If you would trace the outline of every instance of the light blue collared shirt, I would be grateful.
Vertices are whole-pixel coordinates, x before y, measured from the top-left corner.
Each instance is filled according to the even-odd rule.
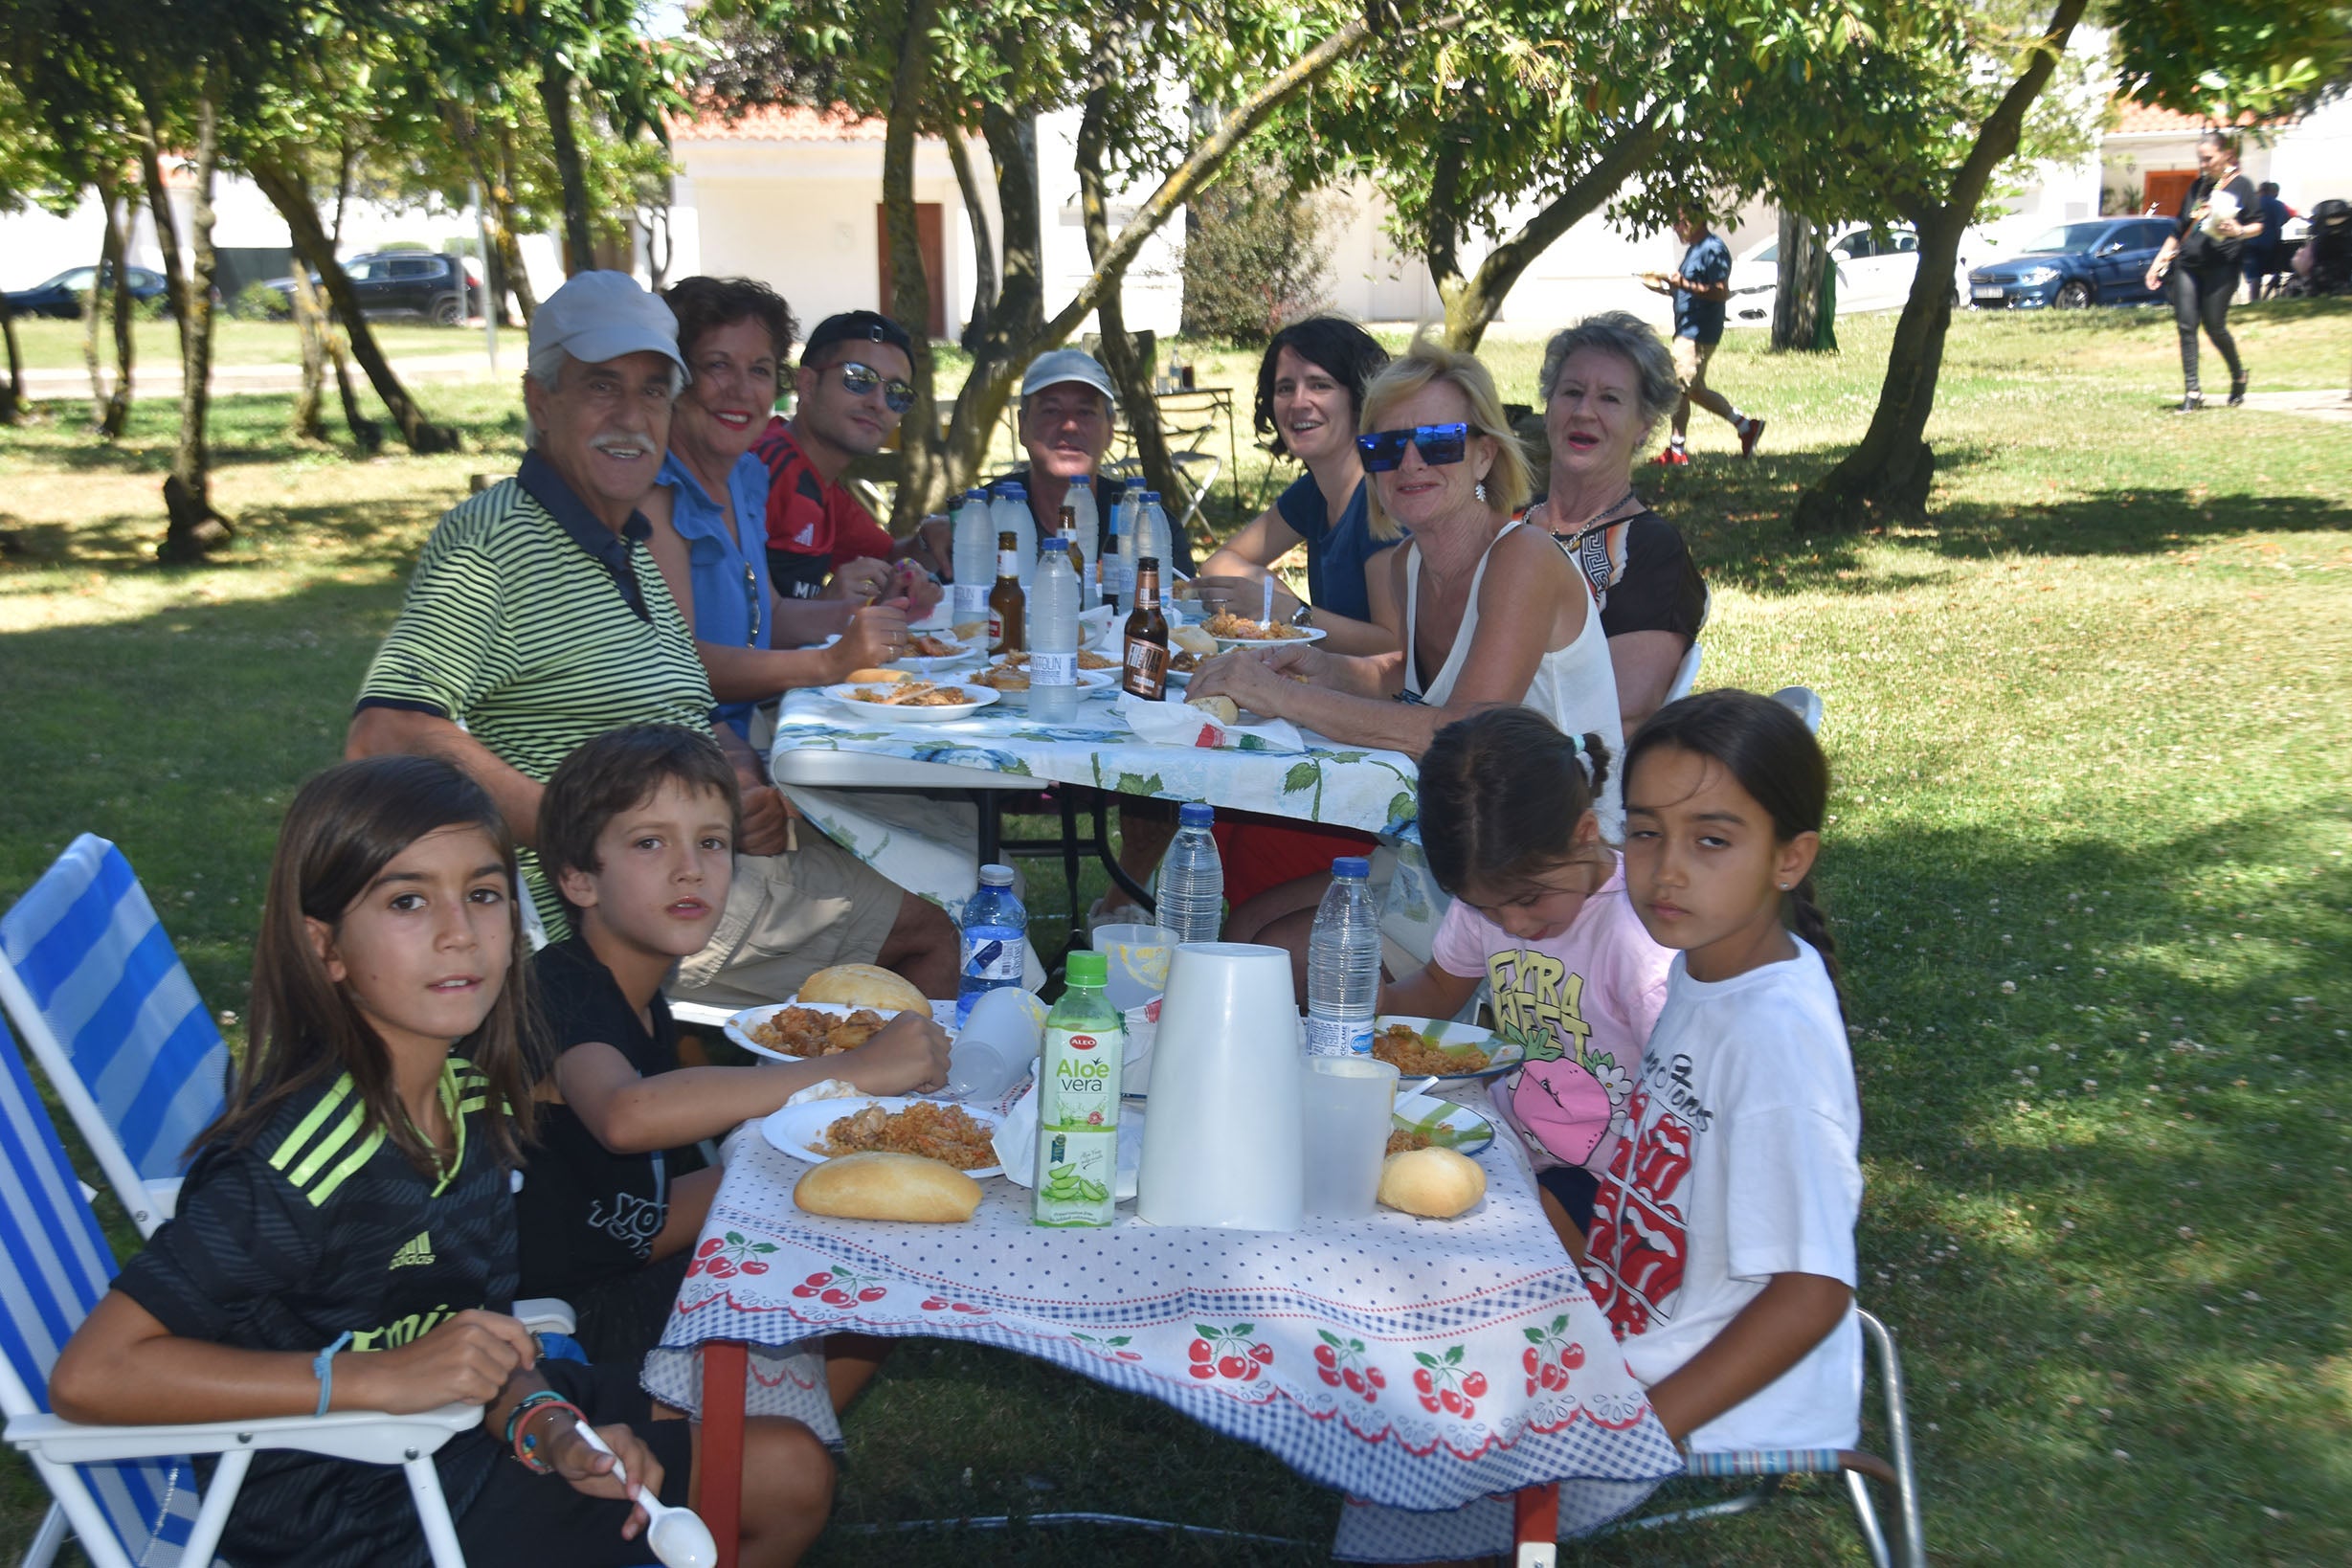
[[[765,537],[769,471],[757,457],[747,452],[728,475],[728,488],[737,526],[731,530],[723,510],[675,454],[666,454],[656,482],[673,490],[672,524],[688,547],[692,603],[688,616],[697,641],[766,649],[772,647],[772,609]],[[748,737],[752,702],[722,704],[713,710],[713,723],[727,723]],[[754,542],[748,549],[741,539],[747,532]]]

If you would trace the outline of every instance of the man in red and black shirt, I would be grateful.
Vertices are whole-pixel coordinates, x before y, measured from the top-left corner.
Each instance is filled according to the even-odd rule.
[[[883,450],[913,398],[908,336],[897,324],[872,311],[852,311],[828,318],[813,331],[797,370],[795,412],[791,418],[773,417],[754,448],[772,474],[766,524],[770,574],[775,593],[788,598],[910,596],[910,612],[923,615],[938,598],[937,583],[919,565],[895,559],[907,553],[840,482],[852,460]]]

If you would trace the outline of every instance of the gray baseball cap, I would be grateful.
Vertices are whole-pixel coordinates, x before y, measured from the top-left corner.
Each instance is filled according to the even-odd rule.
[[[677,345],[677,319],[667,304],[625,273],[599,269],[574,275],[538,306],[529,325],[528,347],[533,356],[548,348],[558,348],[581,363],[605,363],[638,351],[661,352],[691,377]]]
[[[1097,391],[1115,404],[1118,398],[1105,368],[1093,357],[1080,349],[1063,348],[1042,354],[1032,361],[1023,376],[1020,391],[1024,399],[1053,385],[1072,382],[1086,385]]]

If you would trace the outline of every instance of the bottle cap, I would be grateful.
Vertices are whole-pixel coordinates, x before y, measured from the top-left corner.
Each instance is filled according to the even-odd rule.
[[[1027,494],[1025,484],[1017,481],[1005,481],[1003,486],[1003,493],[1009,499],[1025,499]]]
[[[1069,542],[1065,537],[1057,534],[1049,536],[1040,542],[1041,556],[1045,551],[1060,551],[1067,549]]]
[[[1144,495],[1144,500],[1147,504],[1158,504],[1161,500],[1161,493],[1154,490],[1147,490]]]
[[[1335,879],[1346,879],[1362,880],[1369,877],[1369,859],[1362,857],[1337,857],[1333,862],[1333,874]]]
[[[1073,987],[1104,988],[1108,983],[1108,959],[1106,954],[1084,950],[1071,952],[1066,955],[1064,976],[1066,985]]]
[[[1015,873],[1009,865],[992,863],[981,866],[979,870],[979,882],[983,886],[1007,887],[1012,885]]]
[[[1138,557],[1136,564],[1139,571],[1147,570],[1156,571],[1159,568],[1158,558],[1147,555]]]
[[[1179,818],[1181,826],[1208,826],[1213,823],[1214,814],[1212,806],[1202,802],[1187,802],[1180,807]]]
[[[967,504],[977,501],[984,504],[988,498],[986,492],[976,488],[966,491],[961,499]]]

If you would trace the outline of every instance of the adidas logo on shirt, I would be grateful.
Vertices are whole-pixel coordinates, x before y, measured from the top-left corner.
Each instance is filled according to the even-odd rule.
[[[436,1256],[432,1248],[429,1231],[419,1233],[396,1251],[390,1262],[389,1268],[395,1269],[405,1266],[429,1266],[436,1262]]]

